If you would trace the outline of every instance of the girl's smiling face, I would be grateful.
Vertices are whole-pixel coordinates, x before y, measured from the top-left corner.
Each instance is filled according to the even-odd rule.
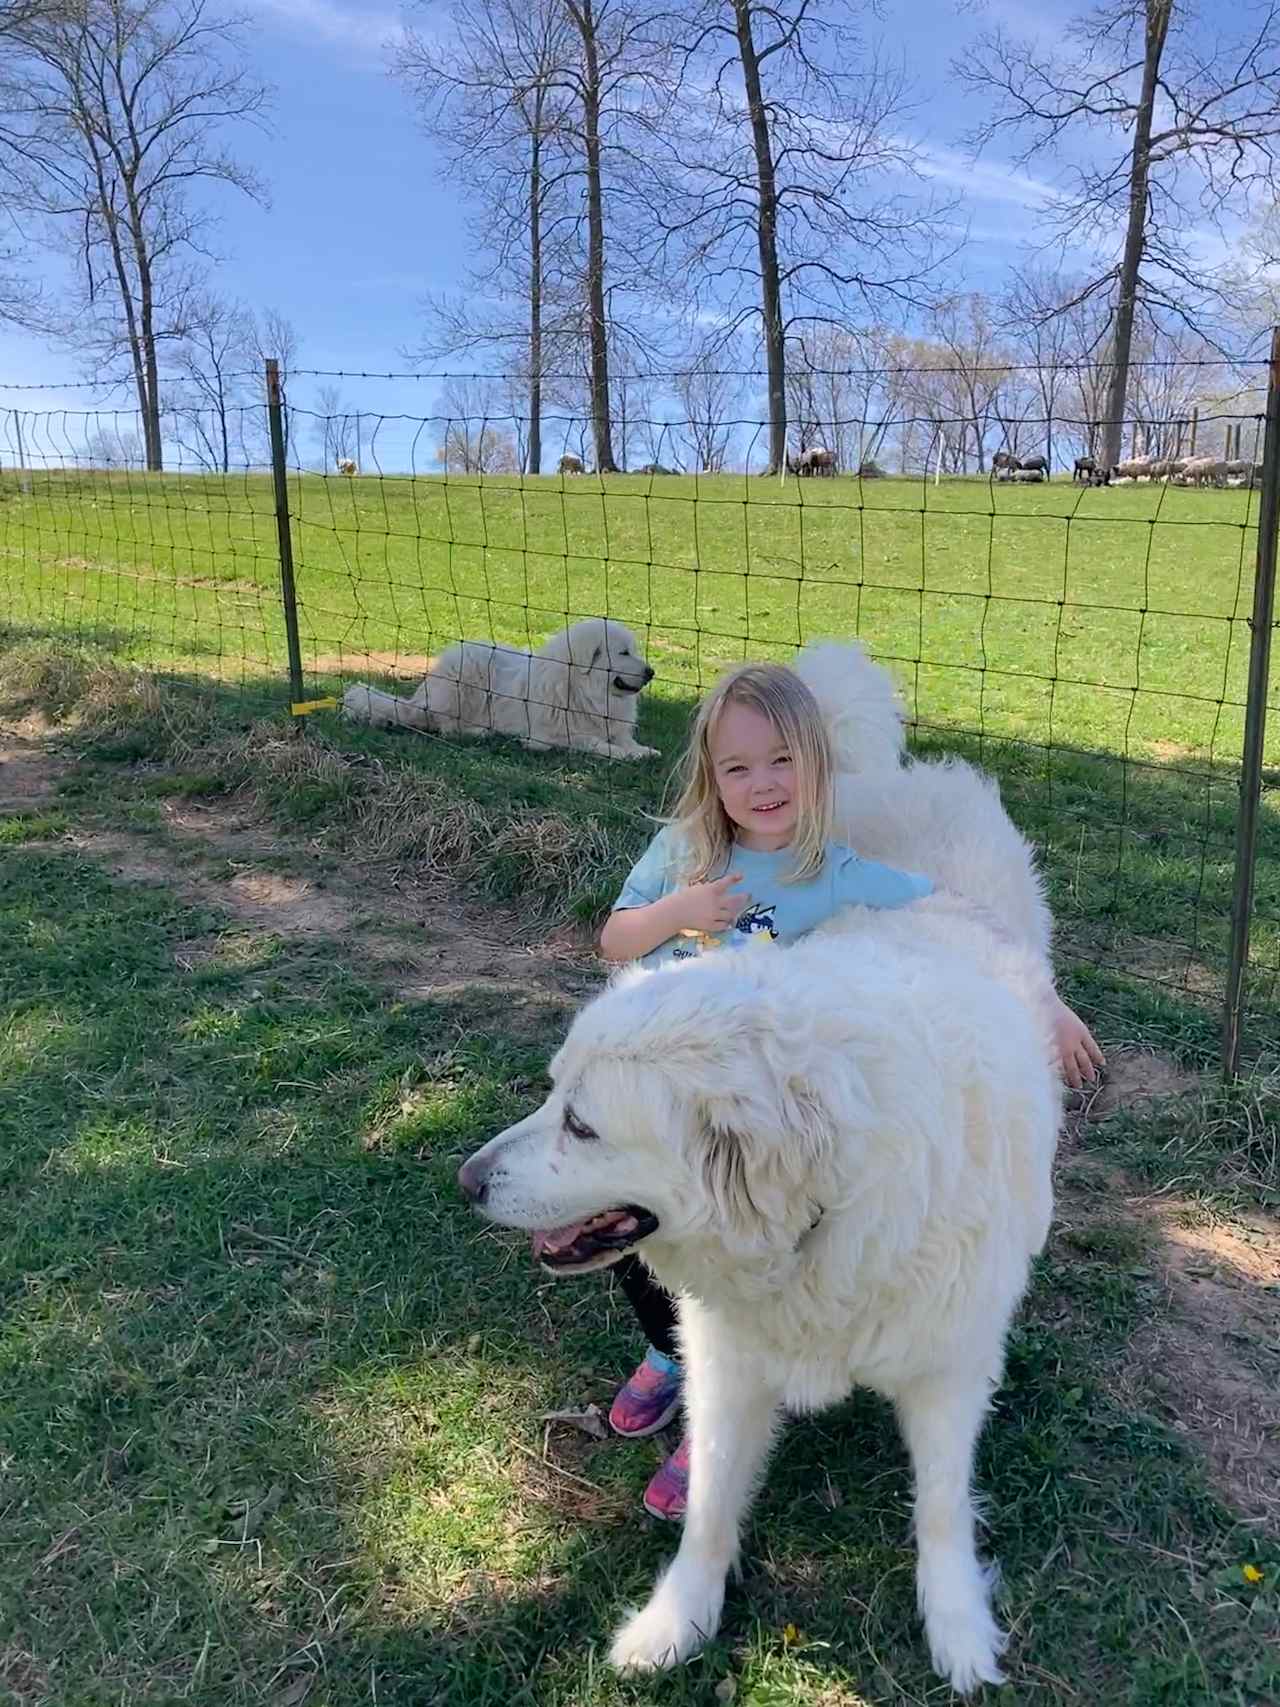
[[[796,784],[793,755],[768,717],[747,706],[731,702],[724,707],[708,734],[708,750],[719,798],[727,815],[737,829],[737,841],[753,851],[775,851],[789,845],[795,832],[797,819]]]

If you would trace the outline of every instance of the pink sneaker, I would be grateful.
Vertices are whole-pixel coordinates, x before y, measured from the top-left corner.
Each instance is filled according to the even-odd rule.
[[[687,1509],[689,1481],[689,1443],[687,1435],[677,1449],[666,1461],[649,1482],[643,1497],[643,1504],[648,1513],[658,1519],[679,1521],[684,1518]]]
[[[644,1360],[615,1396],[609,1415],[610,1425],[618,1435],[628,1438],[643,1438],[657,1433],[672,1420],[680,1407],[682,1372],[678,1363],[650,1347]]]

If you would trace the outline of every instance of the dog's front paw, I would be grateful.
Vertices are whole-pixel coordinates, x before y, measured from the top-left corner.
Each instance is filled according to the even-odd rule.
[[[933,1667],[938,1674],[947,1679],[958,1694],[967,1695],[983,1684],[1000,1685],[1005,1679],[997,1661],[1008,1640],[985,1605],[968,1612],[932,1613],[927,1620],[926,1630]]]
[[[713,1636],[718,1626],[723,1599],[723,1582],[716,1587],[704,1585],[698,1593],[682,1593],[672,1581],[674,1569],[658,1586],[647,1605],[621,1626],[610,1647],[610,1663],[619,1670],[650,1671],[666,1669],[685,1661]]]
[[[621,755],[624,759],[635,760],[651,757],[660,756],[660,749],[638,744],[624,750]]]

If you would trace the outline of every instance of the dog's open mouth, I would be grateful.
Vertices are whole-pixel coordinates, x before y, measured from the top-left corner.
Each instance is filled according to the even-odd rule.
[[[612,680],[613,688],[618,692],[630,694],[638,694],[646,684],[642,681],[637,683],[630,682],[616,674]]]
[[[543,1267],[555,1274],[579,1273],[607,1266],[617,1261],[632,1247],[658,1229],[658,1219],[652,1212],[640,1206],[628,1204],[558,1228],[539,1231],[533,1235],[533,1254]]]

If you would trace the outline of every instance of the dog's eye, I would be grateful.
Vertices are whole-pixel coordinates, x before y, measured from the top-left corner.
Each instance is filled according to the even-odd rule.
[[[566,1107],[564,1114],[564,1127],[568,1134],[577,1140],[586,1141],[597,1139],[598,1135],[595,1131],[580,1120],[571,1108]]]

